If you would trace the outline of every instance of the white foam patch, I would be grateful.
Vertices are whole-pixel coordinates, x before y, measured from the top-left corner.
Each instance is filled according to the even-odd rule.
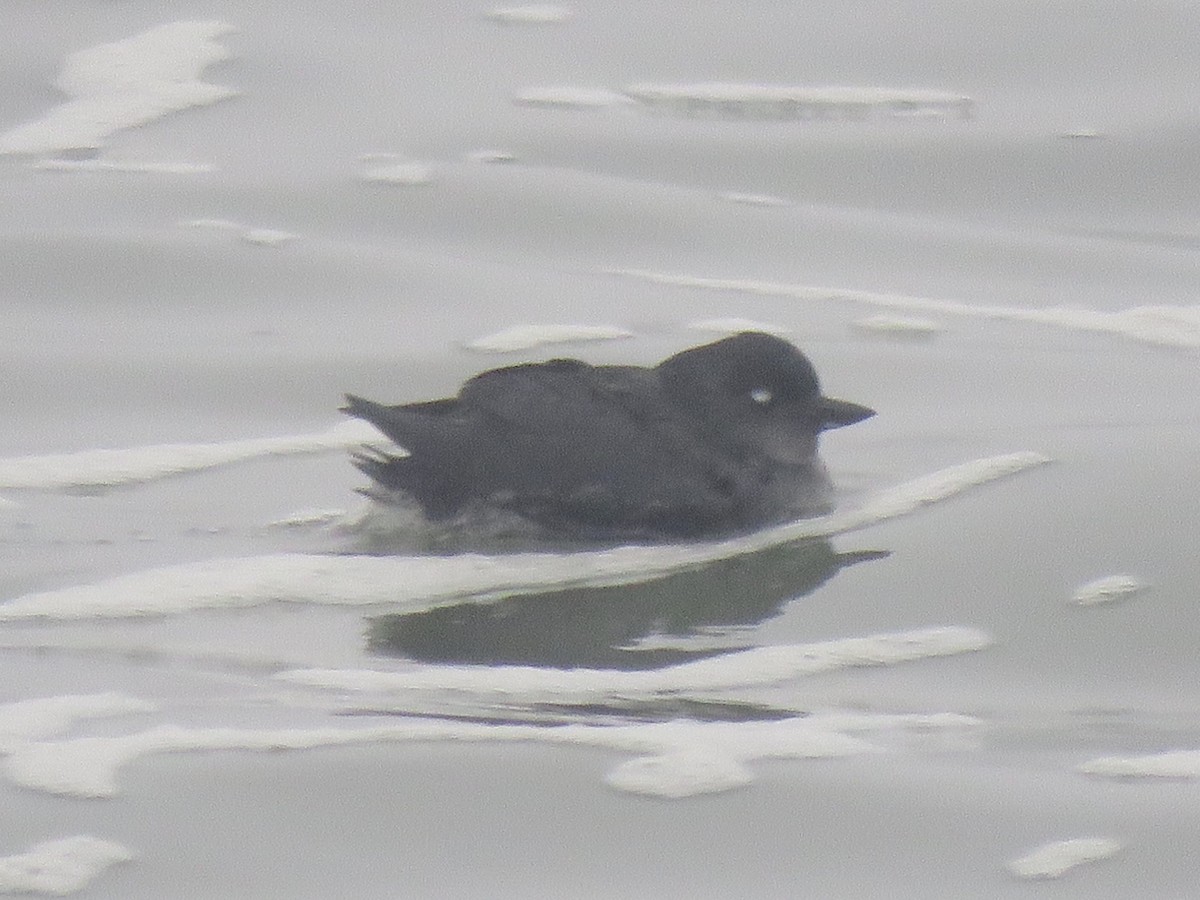
[[[572,14],[570,9],[564,6],[549,4],[532,4],[516,6],[495,7],[484,14],[486,18],[502,24],[531,25],[560,24],[570,19]]]
[[[1089,606],[1109,604],[1121,601],[1143,592],[1147,589],[1147,585],[1138,578],[1128,575],[1115,575],[1097,579],[1080,586],[1074,592],[1069,601],[1072,605]]]
[[[4,773],[13,784],[58,795],[86,798],[112,797],[118,793],[117,777],[122,766],[148,754],[230,750],[272,752],[381,743],[442,742],[517,742],[602,748],[635,755],[635,761],[618,767],[610,775],[610,784],[619,789],[671,798],[721,790],[747,783],[750,776],[745,764],[760,759],[807,759],[836,757],[880,751],[861,735],[962,728],[962,717],[948,714],[930,716],[834,713],[762,722],[701,722],[679,719],[668,722],[621,725],[499,725],[447,720],[407,720],[399,724],[352,729],[338,728],[263,730],[228,728],[199,729],[165,725],[128,735],[24,744],[4,761]]]
[[[525,89],[514,95],[514,102],[518,105],[545,108],[586,110],[629,106],[632,102],[629,97],[615,91],[605,88],[573,86],[564,85],[530,88]]]
[[[1096,758],[1080,765],[1077,771],[1094,776],[1121,779],[1150,779],[1187,780],[1200,778],[1200,750],[1180,750],[1139,756],[1125,757],[1112,756]]]
[[[0,459],[0,487],[23,489],[93,491],[143,483],[171,476],[264,457],[322,453],[381,442],[379,434],[365,422],[351,420],[317,433],[211,443],[167,444],[119,449],[101,449]]]
[[[222,231],[233,231],[238,232],[244,229],[242,225],[232,220],[216,218],[196,218],[198,219],[184,220],[178,223],[181,227]]]
[[[639,83],[625,87],[623,93],[655,113],[689,117],[794,121],[863,120],[873,118],[949,117],[970,118],[974,116],[974,101],[967,96],[949,91],[879,87],[780,85],[747,83],[707,83],[673,84]]]
[[[280,672],[275,678],[297,684],[356,692],[454,691],[502,701],[536,702],[548,699],[577,702],[615,697],[640,698],[669,694],[721,691],[774,684],[844,668],[880,666],[978,651],[992,644],[989,635],[976,629],[948,626],[806,644],[757,647],[652,670],[556,669],[528,666],[451,666],[425,665],[406,671],[347,669],[309,669]]]
[[[251,228],[242,232],[241,239],[248,243],[260,246],[277,247],[297,240],[300,235],[282,230],[263,228]]]
[[[854,328],[861,331],[889,336],[908,338],[930,338],[945,330],[942,325],[931,319],[881,314],[855,320],[852,324]]]
[[[234,221],[216,218],[199,218],[201,219],[185,220],[179,223],[180,227],[204,230],[233,233],[244,242],[257,246],[270,247],[279,247],[299,239],[300,235],[285,230],[244,226]]]
[[[143,174],[174,174],[185,175],[209,173],[216,170],[213,165],[205,163],[171,162],[144,162],[90,159],[77,160],[71,159],[48,159],[35,162],[32,167],[37,170],[60,172],[87,172]]]
[[[0,705],[0,753],[6,753],[23,743],[62,733],[79,721],[94,718],[116,716],[155,711],[158,707],[146,701],[115,692],[89,695],[66,695],[24,700]]]
[[[308,509],[300,510],[282,518],[267,523],[266,527],[273,529],[301,529],[325,527],[344,520],[348,513],[343,509]]]
[[[19,508],[19,504],[9,499],[0,496],[0,510],[14,510]]]
[[[237,94],[232,88],[199,81],[199,76],[208,65],[227,58],[230,53],[215,40],[235,29],[220,21],[180,21],[155,27],[126,39],[82,50],[67,56],[55,84],[70,99],[41,118],[0,134],[0,154],[49,154],[71,149],[100,147],[114,132],[148,123],[175,111],[211,104]]]
[[[699,320],[688,323],[686,327],[693,330],[722,334],[735,334],[746,331],[754,331],[783,336],[790,334],[790,329],[774,324],[752,319],[736,317],[724,317]]]
[[[730,202],[747,205],[771,207],[782,207],[790,205],[788,200],[771,195],[751,193],[733,192],[725,192],[717,195],[720,199]]]
[[[381,165],[374,165],[366,169],[361,176],[364,181],[403,186],[425,186],[433,183],[433,175],[431,167],[424,163],[408,160],[398,160],[394,158],[390,161],[386,161]],[[388,159],[389,154],[369,154],[364,160],[384,161]]]
[[[210,608],[240,608],[276,602],[424,609],[463,599],[491,600],[513,595],[571,588],[647,582],[713,561],[737,557],[800,540],[855,531],[918,510],[976,487],[1049,462],[1048,456],[1027,452],[987,458],[944,469],[871,495],[861,507],[811,519],[804,519],[723,541],[683,545],[630,546],[579,553],[465,554],[453,556],[341,556],[282,554],[236,559],[222,559],[142,571],[95,583],[21,596],[0,604],[0,621],[160,615]]]
[[[63,896],[81,891],[112,865],[134,859],[134,853],[119,843],[99,839],[89,835],[78,835],[39,843],[23,853],[0,858],[0,894],[37,894],[55,896]]]
[[[464,346],[468,349],[481,352],[514,352],[551,344],[614,340],[632,337],[634,333],[618,327],[603,325],[598,326],[570,324],[531,324],[508,328],[496,333],[481,337],[468,342]]]
[[[1123,848],[1118,841],[1107,838],[1077,838],[1047,843],[1038,847],[1027,854],[1010,862],[1007,869],[1018,877],[1025,879],[1050,879],[1059,878],[1080,865],[1112,857]]]
[[[665,650],[701,651],[745,649],[756,645],[756,638],[753,628],[748,626],[734,626],[730,627],[702,627],[693,633],[682,635],[653,632],[621,645],[618,649],[633,652],[651,652]]]
[[[499,164],[512,163],[517,161],[517,157],[512,153],[508,151],[484,149],[480,149],[464,154],[464,159],[469,162],[491,164]]]
[[[725,755],[692,750],[633,759],[616,767],[605,778],[606,783],[615,788],[626,792],[672,799],[707,793],[716,793],[747,785],[753,782],[753,774],[747,766],[737,759]]]
[[[1114,312],[1108,312],[1069,307],[1025,308],[991,305],[975,305],[962,302],[892,294],[818,287],[768,281],[712,278],[640,270],[618,269],[607,273],[672,286],[790,298],[807,302],[848,302],[898,310],[1049,325],[1073,330],[1110,334],[1149,344],[1200,349],[1200,306],[1142,306]]]

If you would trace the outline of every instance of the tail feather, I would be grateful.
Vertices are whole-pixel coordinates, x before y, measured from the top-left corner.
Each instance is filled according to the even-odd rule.
[[[403,427],[407,421],[401,413],[401,408],[391,407],[351,394],[345,394],[346,404],[339,409],[349,415],[367,421],[392,441],[410,451],[412,429]]]
[[[347,414],[367,421],[396,444],[412,454],[421,454],[431,457],[439,457],[455,451],[455,446],[462,438],[461,428],[445,414],[454,407],[454,401],[434,401],[425,403],[388,406],[351,394],[345,394],[346,404],[340,409]]]
[[[379,451],[352,453],[352,462],[358,469],[370,478],[373,484],[358,491],[371,499],[383,502],[395,502],[395,494],[401,494],[417,502],[426,516],[434,520],[448,517],[458,510],[463,500],[458,491],[436,473],[428,470],[412,457],[400,457]]]
[[[381,451],[369,449],[351,452],[351,459],[354,466],[380,485],[392,490],[407,489],[407,479],[404,478],[406,457],[397,456]]]
[[[351,452],[352,463],[375,483],[362,492],[377,499],[388,493],[401,492],[416,500],[429,518],[442,518],[455,512],[462,503],[463,486],[455,476],[465,445],[463,428],[446,414],[454,408],[454,401],[447,400],[411,405],[388,406],[351,394],[346,394],[342,412],[370,423],[410,455],[398,455],[367,446]]]
[[[338,409],[340,411],[354,417],[363,419],[374,423],[385,407],[378,403],[353,394],[348,393],[344,395],[345,404]]]

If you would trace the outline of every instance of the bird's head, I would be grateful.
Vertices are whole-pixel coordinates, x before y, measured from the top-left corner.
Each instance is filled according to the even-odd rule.
[[[707,345],[683,351],[662,362],[656,369],[669,397],[711,436],[739,454],[764,456],[775,462],[790,465],[815,462],[818,436],[824,430],[851,425],[874,415],[874,410],[862,405],[823,396],[813,365],[797,347],[778,337],[760,332],[743,332]]]

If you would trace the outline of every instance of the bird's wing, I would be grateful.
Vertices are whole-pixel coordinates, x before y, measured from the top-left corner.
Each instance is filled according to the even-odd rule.
[[[563,360],[496,370],[482,374],[466,384],[459,397],[459,410],[472,418],[478,478],[489,493],[506,497],[509,506],[535,519],[608,528],[657,528],[678,533],[698,532],[732,515],[738,494],[737,473],[729,462],[707,450],[664,399],[653,371],[623,367],[594,367],[577,361]]]

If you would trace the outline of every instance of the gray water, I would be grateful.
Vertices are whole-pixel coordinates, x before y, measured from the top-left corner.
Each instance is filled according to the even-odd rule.
[[[1130,897],[1190,897],[1198,874],[1192,844],[1200,826],[1200,690],[1197,535],[1200,518],[1200,163],[1194,46],[1200,12],[1194,3],[590,4],[550,24],[500,24],[474,4],[0,3],[0,143],[65,100],[53,84],[68,55],[179,21],[223,21],[237,29],[209,39],[230,53],[193,76],[238,93],[104,136],[0,157],[0,892],[19,888],[10,859],[44,842],[83,834],[118,844],[136,858],[82,878],[85,897]],[[367,436],[335,430],[343,391],[399,402],[446,396],[482,368],[566,355],[601,363],[648,363],[716,336],[696,325],[734,317],[776,326],[812,358],[826,391],[876,408],[874,420],[825,435],[822,451],[846,511],[865,511],[854,530],[839,520],[725,546],[496,558],[359,557],[369,530],[389,524],[354,491],[364,483],[344,453]],[[745,101],[686,118],[624,101],[585,110],[514,104],[527,88],[620,89],[636,82],[933,89],[972,98],[974,115],[892,115],[881,104],[862,120],[765,121]],[[1046,842],[1106,837],[1117,852],[1048,881],[1019,878],[1008,865]],[[613,326],[632,336],[481,354],[465,345],[517,325]],[[1127,575],[1142,590],[1093,606],[1069,602],[1082,584]],[[958,465],[940,502],[923,504],[911,481]],[[57,724],[30,700],[82,696]],[[784,676],[754,649],[794,648]],[[1008,478],[996,457],[1046,455]],[[179,171],[119,171],[98,165],[190,164]],[[368,179],[400,163],[417,185]],[[116,93],[127,106],[140,96],[136,70]],[[910,514],[891,517],[885,498],[908,498]]]

